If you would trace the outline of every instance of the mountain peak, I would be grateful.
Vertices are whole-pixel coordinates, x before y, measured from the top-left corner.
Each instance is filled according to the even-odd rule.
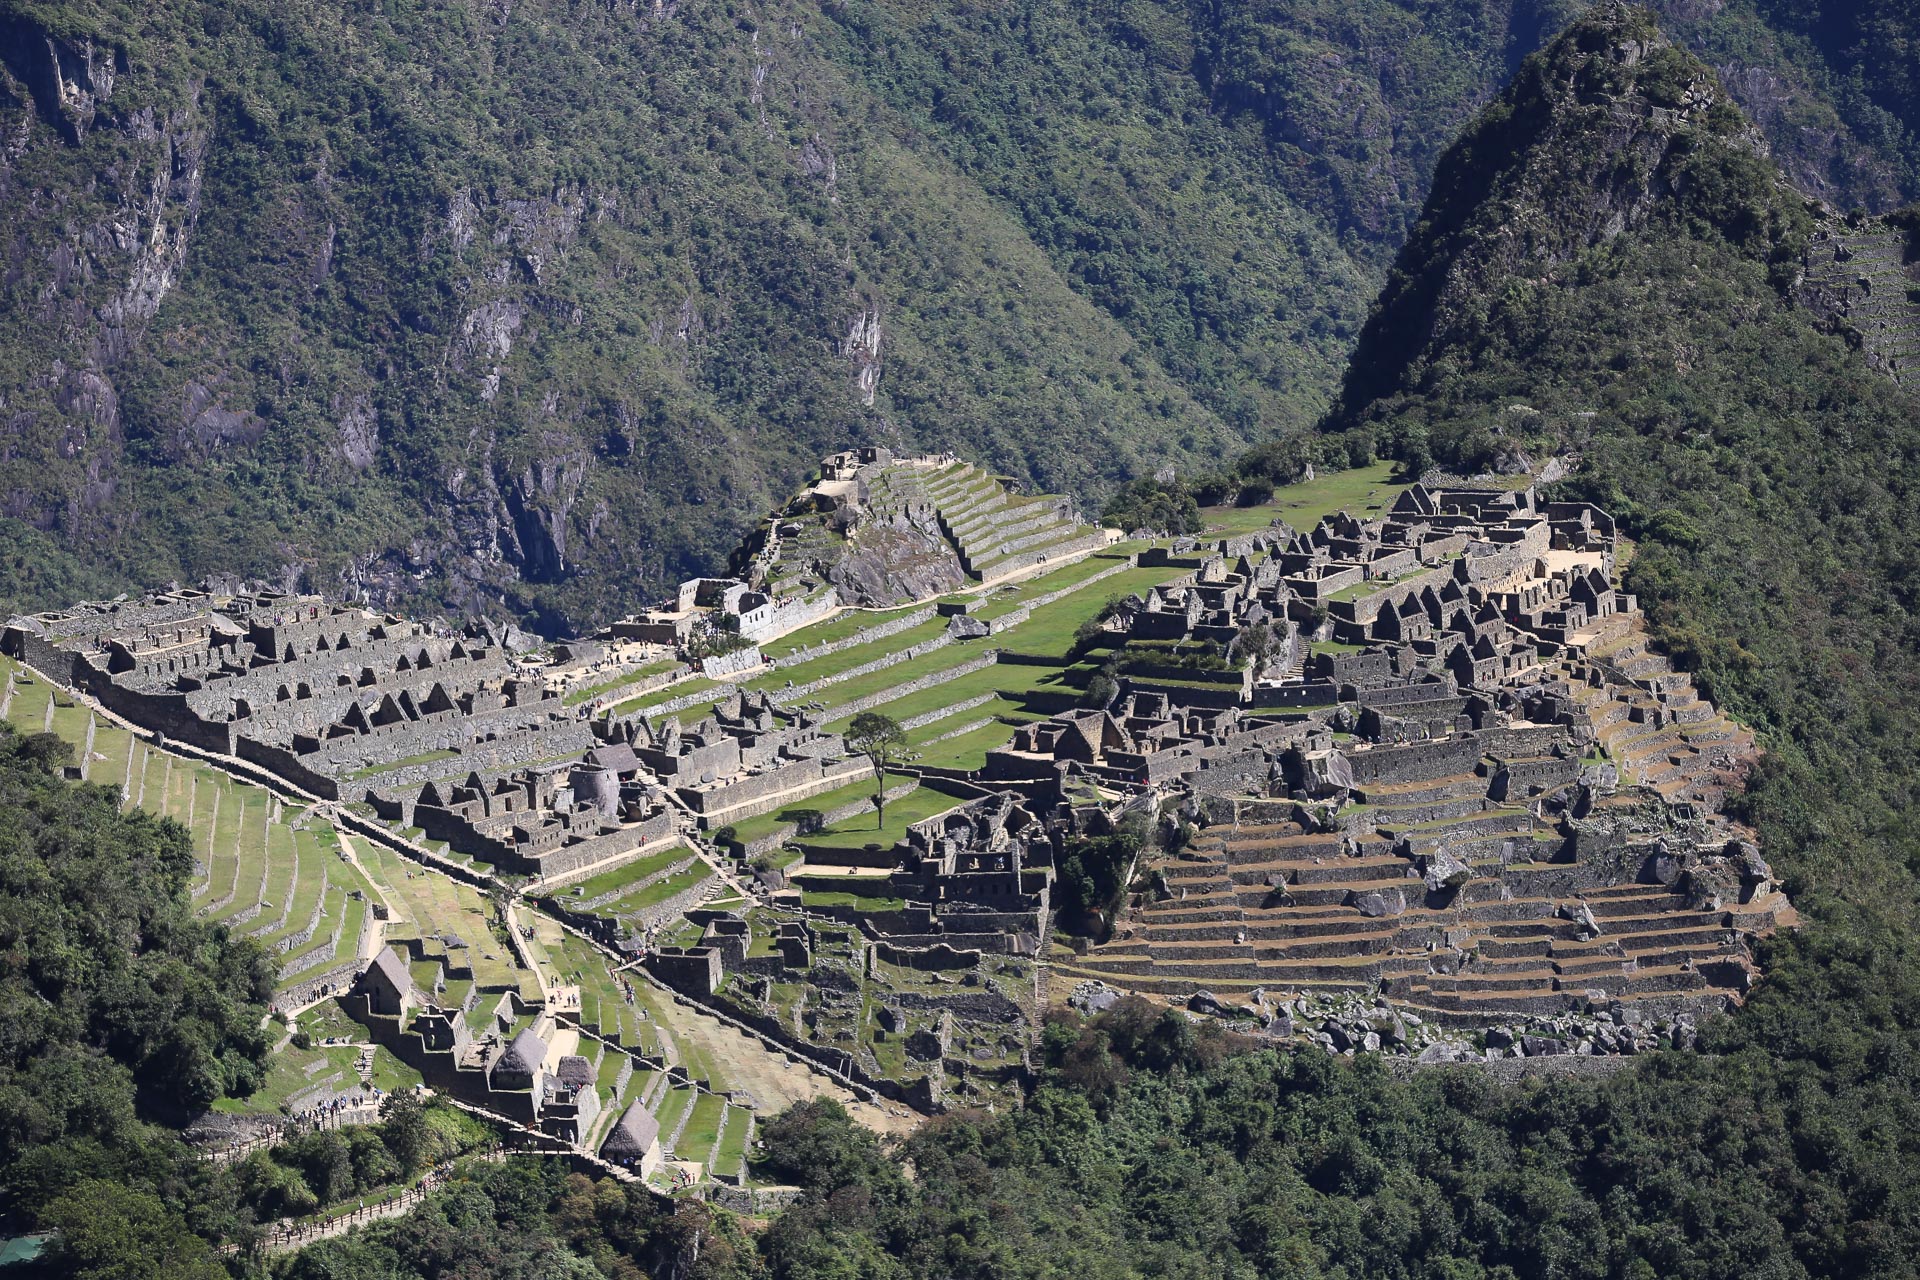
[[[1813,223],[1809,206],[1780,182],[1761,136],[1732,104],[1710,67],[1666,39],[1648,10],[1605,0],[1523,64],[1508,88],[1487,107],[1441,160],[1429,200],[1364,330],[1333,421],[1350,426],[1380,400],[1443,381],[1458,352],[1486,320],[1490,300],[1511,280],[1552,284],[1576,258],[1618,237],[1658,223],[1681,234],[1725,240],[1749,258],[1784,268],[1801,260]]]

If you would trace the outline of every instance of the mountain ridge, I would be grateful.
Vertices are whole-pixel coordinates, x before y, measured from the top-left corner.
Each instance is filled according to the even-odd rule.
[[[0,405],[0,512],[15,548],[0,558],[0,598],[23,608],[220,570],[327,587],[398,606],[509,613],[548,632],[585,631],[691,573],[717,571],[739,535],[831,448],[868,441],[965,452],[997,471],[1092,502],[1165,464],[1200,469],[1247,446],[1300,437],[1331,403],[1372,296],[1449,137],[1522,56],[1577,9],[1562,0],[1281,0],[1233,9],[1160,0],[1101,6],[930,9],[900,0],[786,1],[758,8],[452,4],[428,11],[226,1],[212,5],[8,2],[0,10]],[[1728,68],[1766,66],[1776,146],[1818,145],[1796,167],[1877,207],[1902,180],[1829,159],[1834,147],[1898,158],[1907,134],[1853,135],[1819,76],[1853,55],[1720,32],[1744,12],[1704,21]]]

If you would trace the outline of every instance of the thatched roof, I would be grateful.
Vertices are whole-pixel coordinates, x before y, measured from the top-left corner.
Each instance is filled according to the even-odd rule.
[[[369,965],[368,976],[371,977],[377,971],[396,991],[404,994],[413,987],[411,974],[406,964],[391,946],[384,946]]]
[[[548,1047],[544,1040],[529,1028],[516,1036],[505,1052],[494,1064],[494,1070],[504,1070],[518,1074],[530,1075],[538,1071],[545,1058]]]
[[[636,1100],[628,1107],[602,1144],[601,1155],[610,1158],[637,1159],[645,1155],[659,1137],[659,1122]]]

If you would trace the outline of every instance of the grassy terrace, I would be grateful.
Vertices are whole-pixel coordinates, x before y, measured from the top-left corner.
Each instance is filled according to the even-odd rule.
[[[699,676],[665,687],[617,704],[612,709],[612,714],[622,716],[647,708],[653,708],[680,697],[712,689],[719,689],[725,682],[703,676]],[[656,714],[649,709],[649,716]]]
[[[875,842],[887,847],[904,837],[907,826],[955,807],[960,801],[951,796],[928,787],[920,787],[913,792],[887,804],[885,824],[879,823],[877,814],[863,814],[795,841],[806,848],[858,849]]]
[[[957,736],[916,748],[916,764],[934,767],[974,770],[985,766],[987,752],[1010,741],[1015,731],[1014,724],[996,720],[990,724]],[[935,722],[934,729],[944,722]]]
[[[792,825],[794,819],[788,815],[803,811],[824,812],[871,797],[876,788],[870,773],[859,781],[787,806],[773,812],[742,820],[734,825],[736,839],[744,843],[772,833],[778,827]],[[889,787],[914,780],[912,775],[889,773],[886,781]]]
[[[640,858],[561,890],[561,896],[591,899],[635,883],[689,857],[691,853],[682,846],[676,846]]]
[[[978,671],[954,677],[925,689],[882,703],[877,709],[894,718],[902,721],[955,705],[983,694],[995,694],[1018,702],[1023,695],[1053,690],[1078,696],[1067,669],[1042,665],[1002,663]],[[836,730],[844,726],[846,718],[830,710],[825,713],[828,728]]]
[[[678,665],[677,659],[669,657],[647,663],[605,681],[590,685],[577,685],[562,696],[563,705],[574,706],[648,678],[664,674]]]
[[[833,654],[781,668],[748,682],[746,687],[774,691],[783,688],[789,680],[797,685],[832,676],[895,652],[900,652],[938,637],[945,632],[948,624],[946,618],[936,617],[870,644],[861,644]],[[826,696],[829,691],[822,691],[818,696]]]
[[[1102,551],[1067,566],[1016,583],[996,588],[985,594],[986,603],[976,610],[976,615],[986,620],[1000,617],[1026,602],[1056,591],[1082,584],[1126,559],[1126,555]],[[1107,586],[1107,579],[1095,585],[1096,589]]]
[[[525,1000],[538,1001],[542,993],[535,973],[520,967],[515,951],[494,934],[492,907],[478,890],[460,882],[426,871],[373,841],[358,841],[355,845],[369,874],[385,888],[387,898],[404,914],[405,922],[388,927],[390,937],[440,937],[451,932],[467,943],[475,984],[483,990],[517,989]]]
[[[889,610],[851,609],[768,643],[762,650],[767,656],[778,658],[790,654],[804,647],[842,640],[866,628],[880,625],[905,615],[922,605]]]
[[[696,861],[692,866],[596,909],[596,914],[617,917],[645,910],[699,884],[714,873],[704,862]]]
[[[1327,516],[1343,510],[1365,518],[1380,514],[1409,485],[1392,482],[1393,463],[1381,461],[1362,468],[1325,474],[1307,482],[1278,489],[1273,502],[1252,507],[1212,507],[1201,510],[1210,533],[1233,535],[1267,527],[1277,516],[1297,531],[1309,531]]]
[[[809,889],[802,892],[802,903],[809,908],[845,907],[867,912],[881,912],[902,910],[906,906],[903,898],[885,896],[870,896],[849,890],[817,890]]]
[[[713,1165],[715,1174],[729,1177],[739,1174],[744,1168],[747,1154],[750,1119],[746,1112],[737,1109],[728,1119],[726,1130],[714,1156]]]
[[[1079,625],[1099,612],[1109,598],[1142,591],[1180,575],[1178,569],[1129,569],[1054,603],[1008,631],[984,641],[963,642],[817,691],[806,698],[832,707],[968,662],[990,646],[1045,656],[1065,656]],[[837,674],[936,638],[946,631],[948,620],[937,617],[889,636],[764,674],[744,683],[746,687],[780,694],[789,681],[801,685]],[[1036,597],[1085,582],[1125,558],[1105,552],[1029,580],[990,592],[978,615],[987,620],[1005,616]],[[808,645],[842,639],[862,629],[911,612],[906,609],[880,612],[851,611],[783,638],[766,650],[777,657]],[[723,683],[702,678],[685,681],[617,706],[617,714],[659,706],[672,699],[710,689],[724,691]],[[707,708],[696,706],[682,713],[687,719],[704,715]],[[659,720],[663,713],[649,713],[651,719]]]
[[[267,791],[190,760],[163,752],[103,719],[94,726],[92,755],[85,755],[90,711],[55,692],[44,680],[9,660],[0,659],[0,686],[11,671],[18,682],[5,718],[21,732],[40,732],[50,721],[53,732],[70,742],[89,782],[121,789],[124,803],[177,819],[188,828],[199,869],[190,889],[202,913],[258,940],[272,955],[284,988],[352,956],[368,907],[348,894],[372,890],[355,866],[341,858],[338,837],[325,821],[311,821],[298,831],[292,825],[306,811],[276,802]],[[281,947],[315,920],[316,907],[320,915],[311,939],[297,947]],[[338,932],[338,956],[327,952]]]
[[[689,1159],[703,1160],[707,1158],[719,1136],[720,1125],[727,1105],[722,1098],[712,1093],[701,1093],[694,1100],[685,1126],[676,1145],[676,1152]]]

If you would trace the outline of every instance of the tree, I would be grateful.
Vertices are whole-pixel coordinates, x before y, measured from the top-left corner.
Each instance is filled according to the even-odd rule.
[[[83,1182],[48,1206],[41,1214],[40,1224],[56,1233],[49,1260],[56,1273],[99,1280],[220,1280],[226,1274],[205,1242],[193,1235],[185,1220],[154,1195],[100,1179]]]
[[[890,763],[899,756],[906,746],[906,731],[892,718],[876,712],[865,712],[853,718],[844,737],[849,750],[867,757],[873,767],[877,786],[874,802],[878,813],[880,827],[884,827],[884,815],[886,784],[886,771]]]

